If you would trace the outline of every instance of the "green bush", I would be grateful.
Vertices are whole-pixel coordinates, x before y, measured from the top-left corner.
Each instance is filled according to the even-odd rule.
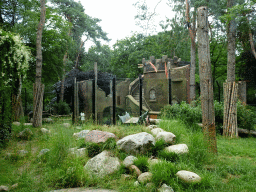
[[[187,123],[188,124],[198,123],[202,121],[201,105],[198,105],[194,107],[193,106],[188,104],[184,101],[182,101],[181,104],[168,105],[163,108],[161,112],[161,116],[168,119],[180,119]]]
[[[202,122],[202,118],[201,103],[200,101],[195,101],[195,102],[191,104],[191,105],[184,102],[180,104],[169,105],[164,107],[161,112],[161,116],[167,119],[179,119],[185,122],[186,124],[191,125],[193,124]],[[254,125],[256,124],[256,113],[250,106],[244,105],[239,101],[237,103],[237,118],[238,126],[239,128],[248,129],[250,130],[254,129]],[[215,117],[216,130],[220,133],[222,132],[223,120],[223,115],[224,105],[222,102],[214,101]]]
[[[238,102],[237,107],[237,119],[238,127],[244,129],[253,130],[256,123],[256,113],[250,106],[244,105],[240,102]]]
[[[60,101],[58,102],[60,103],[57,103],[53,104],[53,109],[54,113],[61,115],[69,115],[71,112],[71,110],[69,106],[66,102]]]

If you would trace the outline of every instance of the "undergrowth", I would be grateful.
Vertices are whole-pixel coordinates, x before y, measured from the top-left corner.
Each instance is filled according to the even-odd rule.
[[[74,132],[79,132],[81,128],[83,129],[108,131],[114,133],[119,138],[140,132],[151,132],[143,126],[115,126],[105,127],[88,123],[81,125],[78,130],[75,125],[69,128],[62,127],[63,119],[56,119],[54,124],[44,124],[43,126],[52,132],[48,135],[44,135],[40,132],[40,128],[33,128],[25,126],[14,126],[12,137],[6,148],[1,150],[0,157],[0,185],[5,185],[10,186],[16,183],[20,184],[12,191],[47,191],[64,188],[87,187],[113,189],[119,191],[132,191],[136,192],[147,191],[157,191],[164,183],[172,187],[175,192],[192,191],[255,191],[254,185],[256,178],[255,174],[256,170],[256,149],[255,138],[249,138],[227,139],[219,135],[217,137],[218,151],[218,155],[209,154],[201,128],[196,124],[188,124],[178,119],[166,120],[161,121],[159,127],[176,135],[176,144],[187,144],[189,149],[189,154],[179,154],[169,153],[164,150],[167,145],[163,140],[156,141],[155,147],[143,155],[135,155],[138,159],[133,163],[143,172],[150,171],[153,175],[152,181],[153,185],[147,188],[144,183],[137,186],[133,186],[138,177],[129,169],[122,165],[116,173],[107,176],[103,178],[99,178],[88,174],[84,169],[86,162],[92,157],[105,150],[109,150],[122,161],[130,154],[120,151],[116,145],[116,140],[111,138],[105,143],[96,144],[87,142],[83,140],[77,140],[72,136]],[[202,182],[195,184],[187,184],[177,178],[176,173],[181,170],[185,170],[194,172],[201,176]],[[33,137],[29,140],[23,140],[17,139],[17,134],[25,128],[30,128],[33,133]],[[86,148],[86,155],[80,156],[70,153],[70,148]],[[22,159],[16,152],[20,150],[27,150],[28,152]],[[149,158],[157,158],[160,162],[156,164],[149,164]],[[41,156],[37,156],[41,150],[46,148],[50,151]],[[129,174],[133,176],[127,180],[122,179],[122,174]]]

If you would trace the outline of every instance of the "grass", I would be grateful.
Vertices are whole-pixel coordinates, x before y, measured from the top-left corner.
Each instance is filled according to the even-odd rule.
[[[125,180],[121,178],[121,174],[130,174],[129,170],[123,166],[117,172],[102,179],[88,175],[83,168],[93,152],[98,153],[106,149],[111,151],[122,160],[129,155],[117,149],[115,141],[111,138],[106,144],[99,144],[85,143],[84,140],[77,140],[72,137],[73,133],[81,131],[74,126],[67,128],[61,125],[69,120],[56,119],[54,124],[44,124],[43,126],[51,131],[50,135],[44,135],[40,132],[40,128],[30,128],[33,133],[33,137],[28,140],[21,140],[16,137],[18,133],[29,126],[13,126],[13,136],[7,147],[0,150],[0,185],[5,185],[10,186],[18,182],[19,186],[11,191],[48,191],[56,189],[75,187],[87,187],[113,189],[120,191],[138,192],[147,191],[156,191],[164,183],[172,187],[175,192],[190,191],[242,191],[247,192],[256,191],[255,187],[256,173],[256,138],[250,138],[227,139],[219,135],[217,136],[218,152],[218,156],[216,157],[208,153],[200,127],[196,125],[185,125],[182,121],[176,120],[162,121],[159,127],[176,135],[176,144],[186,143],[189,149],[189,154],[178,155],[170,153],[166,153],[163,149],[165,145],[161,140],[156,143],[156,147],[145,155],[141,156],[137,156],[138,160],[134,163],[143,171],[149,171],[153,173],[152,182],[155,184],[148,188],[143,183],[135,188],[134,183],[137,179],[134,174],[130,180]],[[89,122],[82,125],[81,128],[92,130],[97,129],[114,133],[119,138],[140,132],[151,132],[143,126],[126,126],[122,125],[106,127],[107,126],[94,125]],[[198,184],[186,184],[179,180],[175,175],[180,170],[186,170],[194,172],[202,177],[202,182]],[[87,154],[81,157],[71,154],[68,149],[78,147],[87,147]],[[149,165],[147,159],[153,156],[160,158],[161,162],[153,165]],[[25,157],[20,157],[16,154],[18,150],[27,150],[28,152]],[[44,155],[38,158],[39,152],[46,148],[51,150]],[[11,153],[13,155],[6,156],[7,153]]]

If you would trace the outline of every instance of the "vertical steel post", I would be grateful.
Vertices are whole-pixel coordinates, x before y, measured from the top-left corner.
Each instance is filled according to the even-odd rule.
[[[142,77],[143,76],[139,75],[139,114],[141,117],[142,113],[142,88],[143,86]]]
[[[113,125],[117,124],[116,123],[116,77],[114,76],[112,80],[112,92],[113,106],[113,112],[112,110],[113,114],[112,112],[113,118]]]
[[[169,91],[169,104],[172,105],[172,88],[171,84],[172,82],[171,77],[171,73],[169,68],[168,73],[168,77]]]
[[[92,115],[94,123],[95,121],[95,103],[96,105],[95,100],[95,95],[96,97],[95,92],[95,87],[96,87],[95,83],[95,79],[93,79],[92,82]]]

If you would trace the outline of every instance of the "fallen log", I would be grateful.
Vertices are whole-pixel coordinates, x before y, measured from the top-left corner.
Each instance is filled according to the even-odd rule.
[[[251,135],[255,137],[256,137],[256,131],[252,130],[250,130],[238,128],[238,132],[239,136],[246,135],[246,136]]]

